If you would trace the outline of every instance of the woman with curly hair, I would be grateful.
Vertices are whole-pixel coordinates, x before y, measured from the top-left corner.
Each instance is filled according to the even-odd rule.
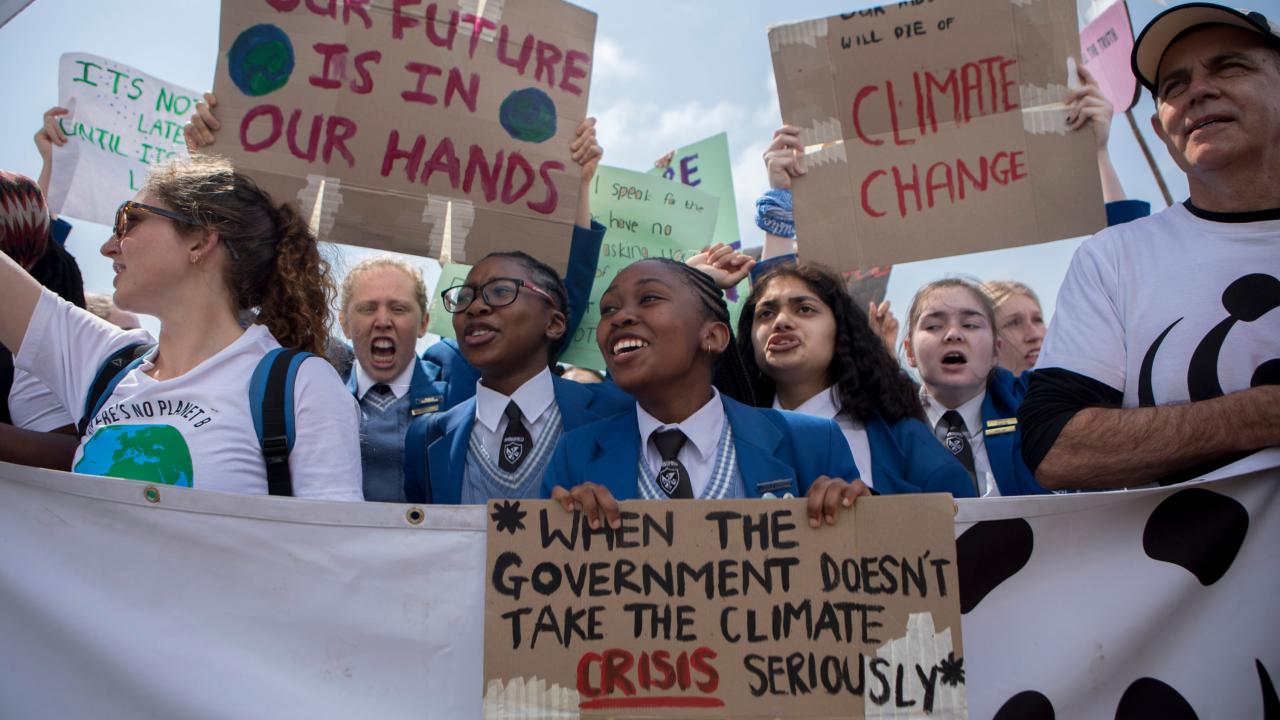
[[[321,355],[325,346],[333,285],[313,234],[292,206],[275,202],[251,180],[220,159],[205,158],[165,165],[154,171],[136,197],[118,208],[113,233],[100,250],[113,264],[116,305],[161,319],[159,341],[118,380],[94,413],[81,410],[105,360],[127,346],[152,341],[145,331],[123,331],[45,290],[12,260],[0,257],[0,341],[14,353],[15,365],[41,378],[73,414],[80,413],[81,440],[72,467],[77,472],[238,493],[267,494],[266,465],[256,432],[249,387],[257,365],[270,352],[283,346]],[[293,446],[288,461],[295,496],[339,500],[362,500],[357,410],[353,399],[323,357],[301,359],[292,387]]]
[[[913,384],[898,365],[836,275],[810,264],[777,266],[756,280],[738,322],[738,343],[755,385],[755,398],[774,407],[835,420],[848,443],[864,483],[883,494],[918,492],[948,492],[957,497],[973,497],[974,487],[963,467],[939,445],[922,421],[924,416]]]

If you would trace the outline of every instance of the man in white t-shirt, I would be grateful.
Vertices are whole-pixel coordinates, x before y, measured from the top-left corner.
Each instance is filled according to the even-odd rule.
[[[1155,97],[1153,126],[1188,179],[1191,199],[1150,217],[1101,231],[1078,249],[1060,292],[1055,315],[1019,414],[1024,458],[1044,487],[1054,489],[1105,489],[1187,479],[1262,448],[1280,445],[1280,33],[1264,16],[1200,3],[1165,10],[1142,31],[1132,53],[1133,72]]]

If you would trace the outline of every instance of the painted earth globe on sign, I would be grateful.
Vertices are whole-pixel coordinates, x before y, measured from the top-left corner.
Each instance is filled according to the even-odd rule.
[[[286,84],[294,68],[295,61],[292,44],[287,34],[277,26],[270,24],[259,24],[245,30],[237,38],[227,54],[229,76],[243,94],[251,96],[262,96],[280,89]]]
[[[527,142],[540,143],[554,136],[556,131],[556,108],[553,100],[544,92],[537,88],[526,88],[510,93],[500,106],[499,113],[500,123],[512,138]]]

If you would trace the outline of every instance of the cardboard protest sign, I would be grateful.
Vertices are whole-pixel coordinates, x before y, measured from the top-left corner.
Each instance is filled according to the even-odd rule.
[[[119,205],[137,194],[151,167],[174,156],[187,157],[182,128],[200,96],[194,92],[109,59],[86,53],[65,53],[59,61],[59,105],[71,111],[57,120],[69,141],[66,146],[54,146],[48,200],[52,212],[110,226]]]
[[[649,173],[693,187],[716,197],[720,202],[715,231],[712,242],[730,245],[741,242],[732,175],[732,166],[726,132],[715,135],[674,151],[670,163],[665,167],[654,167]]]
[[[325,240],[439,257],[449,230],[452,258],[460,262],[517,246],[563,270],[578,198],[579,172],[568,151],[577,126],[586,114],[596,15],[558,0],[303,3],[298,0],[258,0],[223,3],[216,87],[223,131],[209,151],[226,154],[276,196],[297,199]]]
[[[942,718],[965,717],[965,694],[952,499],[937,494],[864,498],[833,527],[809,528],[804,501],[624,502],[621,527],[591,531],[582,516],[548,501],[489,502],[485,615],[485,717],[698,717],[773,718],[888,717],[897,711]]]
[[[1139,86],[1131,68],[1130,60],[1134,39],[1126,0],[1117,0],[1080,30],[1082,64],[1094,75],[1102,92],[1112,104],[1116,112],[1125,112],[1136,104],[1139,94]]]
[[[878,266],[867,269],[850,271],[844,274],[847,289],[853,299],[856,306],[865,310],[869,303],[879,304],[885,299],[892,266]]]
[[[1080,48],[1074,5],[1068,0],[940,0],[894,4],[770,29],[769,36],[783,119],[802,128],[808,172],[794,181],[794,209],[801,256],[841,271],[1042,242],[1092,233],[1106,224],[1092,134],[1066,130],[1067,106],[1062,102],[1075,80]]]
[[[596,343],[596,328],[599,323],[598,300],[617,273],[631,263],[650,257],[666,257],[683,261],[710,243],[715,229],[719,203],[717,198],[696,189],[642,173],[601,165],[592,180],[590,200],[593,218],[607,228],[589,306],[567,349],[561,355],[561,360],[569,364],[603,370],[605,365]]]

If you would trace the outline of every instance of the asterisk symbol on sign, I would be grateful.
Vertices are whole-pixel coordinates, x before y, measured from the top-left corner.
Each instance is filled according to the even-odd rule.
[[[496,528],[498,532],[506,531],[514,535],[519,530],[524,530],[525,526],[522,520],[528,513],[520,509],[520,501],[512,502],[503,500],[500,504],[495,504],[495,510],[491,513],[491,517],[496,524]]]
[[[963,666],[963,658],[956,659],[953,652],[949,652],[947,658],[940,661],[938,667],[941,672],[941,682],[954,687],[965,682],[965,672]]]

